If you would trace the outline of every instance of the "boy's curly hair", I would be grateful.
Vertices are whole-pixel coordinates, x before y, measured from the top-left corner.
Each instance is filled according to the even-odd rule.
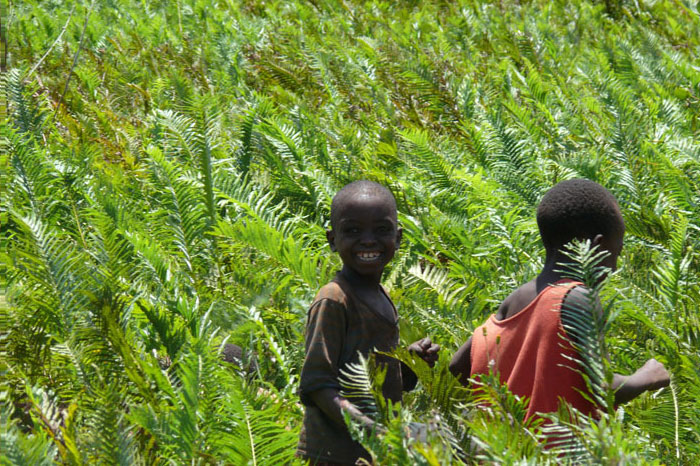
[[[395,211],[397,207],[395,198],[389,189],[382,185],[373,181],[365,180],[357,180],[346,185],[338,191],[332,200],[330,218],[332,228],[338,223],[338,217],[341,207],[346,200],[362,193],[374,194],[384,198],[391,204]]]
[[[573,179],[560,182],[548,191],[543,197],[537,209],[537,222],[542,240],[547,251],[557,249],[574,239],[591,239],[600,233],[605,236],[624,231],[624,225],[618,204],[614,196],[606,189],[598,183],[585,179]]]

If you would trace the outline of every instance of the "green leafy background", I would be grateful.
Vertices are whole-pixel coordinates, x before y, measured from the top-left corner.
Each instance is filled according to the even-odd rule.
[[[475,416],[444,368],[452,353],[513,288],[537,275],[544,257],[533,215],[540,196],[557,181],[583,176],[603,184],[619,198],[627,228],[621,268],[603,291],[604,299],[616,294],[616,318],[606,338],[614,370],[629,374],[651,356],[663,361],[674,377],[671,388],[642,396],[585,433],[591,461],[696,464],[700,459],[700,180],[700,16],[695,1],[386,1],[78,0],[71,2],[29,0],[2,4],[7,63],[2,75],[0,183],[0,464],[190,463],[273,464],[292,462],[303,410],[295,393],[303,352],[303,330],[308,304],[340,264],[324,244],[331,197],[346,182],[365,177],[389,186],[397,198],[405,239],[384,280],[400,312],[404,343],[429,334],[444,350],[436,372],[418,371],[423,383],[407,398],[400,419],[387,420],[388,433],[365,443],[378,462],[436,464],[476,460],[457,451],[475,431],[484,459],[532,464],[555,460],[527,435],[535,428],[517,423],[518,401],[494,388],[492,418]],[[400,435],[404,421],[431,422],[437,411],[450,414],[450,434],[422,444]],[[241,368],[222,361],[218,354],[227,341],[247,350]]]

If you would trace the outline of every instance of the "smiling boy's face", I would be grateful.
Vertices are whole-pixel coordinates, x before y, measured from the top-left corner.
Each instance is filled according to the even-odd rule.
[[[338,252],[345,266],[350,268],[359,275],[374,278],[379,281],[384,268],[393,257],[396,250],[399,246],[402,234],[402,230],[398,228],[395,204],[385,196],[372,192],[361,192],[344,200],[335,215],[336,221],[331,230],[327,231],[327,236],[331,249]]]

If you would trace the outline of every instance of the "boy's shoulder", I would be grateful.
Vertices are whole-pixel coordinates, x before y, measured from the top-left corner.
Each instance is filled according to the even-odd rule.
[[[499,321],[513,316],[523,310],[537,295],[535,284],[534,280],[522,285],[508,295],[499,306],[496,317]]]
[[[347,306],[349,299],[349,295],[350,291],[342,284],[340,280],[336,277],[321,288],[314,299],[314,303],[318,302],[325,299],[337,302],[343,306]]]
[[[567,279],[552,284],[548,284],[542,289],[538,289],[536,279],[522,285],[511,293],[501,304],[496,314],[497,319],[500,320],[514,316],[528,307],[544,293],[554,293],[561,296],[562,304],[571,302],[578,304],[587,298],[589,290],[579,282]]]
[[[354,309],[360,306],[362,307],[367,306],[361,297],[362,295],[346,280],[338,273],[333,279],[322,287],[317,293],[314,299],[312,306],[324,300],[329,300],[335,302],[348,309]],[[382,292],[393,306],[393,302],[385,288],[381,287]]]

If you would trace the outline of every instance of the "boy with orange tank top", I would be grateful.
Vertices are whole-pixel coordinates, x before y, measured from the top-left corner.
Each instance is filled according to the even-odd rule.
[[[562,264],[570,261],[561,249],[573,239],[590,240],[591,244],[610,254],[600,264],[614,271],[623,245],[624,223],[617,201],[611,193],[597,183],[582,179],[562,181],[545,194],[537,209],[537,222],[546,251],[545,265],[541,273],[534,279],[518,288],[505,299],[495,314],[491,316],[455,354],[450,364],[450,370],[466,386],[469,378],[478,379],[480,374],[488,374],[491,368],[514,394],[527,397],[530,401],[526,418],[542,413],[557,411],[561,399],[585,414],[593,414],[596,408],[583,394],[586,390],[584,379],[572,366],[571,359],[579,357],[567,338],[562,338],[568,317],[561,309],[577,309],[588,303],[587,290],[583,284],[563,277],[560,271]],[[669,375],[663,365],[654,359],[650,359],[631,376],[614,375],[615,404],[626,402],[645,392],[669,385]]]

